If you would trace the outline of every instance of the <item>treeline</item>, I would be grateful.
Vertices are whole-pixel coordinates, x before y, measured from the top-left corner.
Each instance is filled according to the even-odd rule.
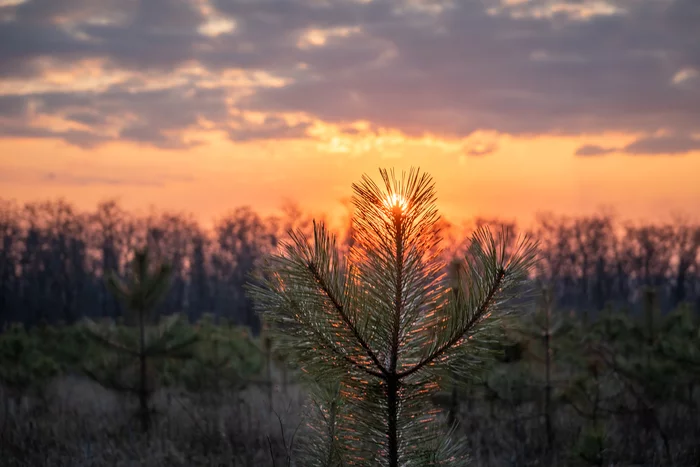
[[[162,313],[183,313],[193,320],[209,313],[258,330],[259,322],[243,290],[249,274],[266,254],[274,249],[286,231],[292,228],[308,229],[310,222],[295,206],[286,207],[279,216],[265,218],[247,207],[238,208],[216,222],[212,229],[206,230],[187,214],[162,212],[137,215],[127,212],[115,201],[102,202],[93,212],[81,212],[62,200],[21,205],[0,199],[0,227],[2,246],[0,253],[0,322],[22,322],[26,324],[63,322],[72,323],[83,317],[121,317],[120,305],[108,291],[103,278],[106,272],[113,271],[122,276],[128,276],[130,262],[136,249],[145,246],[173,267],[172,288],[160,307]]]
[[[0,323],[21,322],[26,324],[66,322],[71,323],[83,317],[117,317],[121,315],[120,305],[108,292],[103,279],[105,271],[114,271],[123,276],[128,275],[134,249],[147,245],[173,268],[172,288],[159,309],[164,313],[183,313],[193,321],[208,313],[251,328],[257,334],[261,325],[244,290],[251,273],[267,254],[275,249],[291,228],[311,231],[312,218],[297,207],[289,204],[278,215],[265,217],[247,207],[239,207],[216,221],[211,228],[205,228],[187,214],[168,212],[153,212],[143,215],[130,214],[114,201],[101,202],[92,212],[82,212],[63,200],[21,204],[0,199]],[[542,252],[537,278],[550,285],[555,295],[558,307],[592,314],[608,305],[636,306],[642,288],[652,287],[656,290],[661,308],[668,311],[684,301],[700,309],[700,224],[687,222],[644,224],[627,224],[605,213],[592,216],[573,218],[550,215],[540,216],[531,231],[541,242]],[[476,219],[462,225],[443,223],[449,254],[455,254],[462,249],[471,229],[484,223],[519,230],[514,223],[491,219]],[[339,234],[345,246],[351,245],[352,233],[349,227]]]

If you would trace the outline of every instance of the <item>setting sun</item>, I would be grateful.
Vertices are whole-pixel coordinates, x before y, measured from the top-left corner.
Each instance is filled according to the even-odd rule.
[[[392,212],[396,209],[401,211],[405,211],[408,206],[408,202],[404,196],[398,193],[391,193],[385,200],[385,204]]]

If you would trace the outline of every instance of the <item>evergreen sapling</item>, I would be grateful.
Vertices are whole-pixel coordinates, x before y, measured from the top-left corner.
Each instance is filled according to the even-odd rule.
[[[112,324],[102,325],[87,319],[85,328],[87,335],[112,354],[113,358],[101,367],[95,368],[86,367],[85,372],[100,384],[123,393],[137,394],[139,404],[138,415],[143,432],[148,432],[151,424],[151,412],[150,399],[155,390],[157,376],[155,366],[157,360],[191,357],[191,347],[196,340],[195,335],[186,326],[181,326],[181,317],[173,314],[160,321],[155,314],[156,306],[165,298],[170,286],[171,269],[166,263],[152,267],[149,258],[148,249],[135,252],[132,274],[128,282],[124,282],[113,273],[108,275],[107,284],[110,290],[126,306],[125,321],[126,327]]]
[[[321,224],[315,224],[312,242],[300,232],[292,233],[290,242],[268,260],[261,283],[250,288],[258,309],[279,331],[277,340],[313,387],[337,387],[343,410],[334,410],[327,397],[320,422],[333,418],[335,425],[327,430],[334,438],[322,446],[331,446],[337,451],[311,454],[302,465],[366,465],[391,467],[437,465],[461,465],[464,459],[437,422],[439,410],[431,408],[429,400],[450,375],[463,380],[468,378],[476,355],[481,352],[484,340],[495,328],[500,318],[521,306],[518,302],[530,284],[529,272],[536,259],[536,244],[524,236],[513,243],[506,228],[495,237],[484,227],[473,235],[468,254],[457,269],[458,281],[447,281],[441,253],[434,184],[430,176],[414,169],[398,178],[393,171],[380,170],[383,188],[366,176],[354,186],[353,242],[347,255],[342,255],[336,238]]]

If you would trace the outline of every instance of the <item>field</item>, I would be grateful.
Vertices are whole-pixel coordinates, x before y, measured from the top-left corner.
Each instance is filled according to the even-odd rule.
[[[309,428],[317,428],[309,390],[254,310],[244,287],[265,258],[278,247],[286,228],[310,229],[309,219],[293,209],[268,220],[243,207],[220,221],[210,233],[176,213],[134,217],[110,202],[91,213],[79,213],[63,202],[24,206],[2,203],[3,246],[0,256],[0,281],[3,331],[0,335],[0,444],[2,465],[13,466],[288,466],[304,466],[298,455],[310,444]],[[440,380],[440,388],[425,405],[426,412],[437,407],[442,426],[456,426],[452,441],[465,448],[475,466],[670,466],[694,466],[700,464],[700,424],[698,414],[700,375],[699,267],[700,227],[686,223],[655,225],[626,224],[602,215],[578,219],[543,217],[531,233],[540,240],[542,259],[531,279],[538,296],[500,324],[484,358],[464,378]],[[104,279],[106,270],[133,281],[130,264],[143,244],[172,266],[169,287],[144,330],[146,339],[139,345],[138,331]],[[463,228],[442,224],[448,257],[463,254],[466,232],[482,223],[516,231],[514,224],[481,219]],[[341,233],[341,249],[352,247],[352,236]]]
[[[480,369],[471,385],[454,392],[448,387],[434,398],[434,405],[444,408],[443,420],[454,419],[459,425],[456,439],[468,446],[474,465],[696,465],[700,457],[700,426],[697,415],[699,379],[690,362],[697,357],[698,341],[687,336],[688,309],[681,309],[651,327],[656,334],[652,346],[644,345],[646,320],[631,321],[623,313],[612,313],[593,325],[568,320],[552,326],[549,385],[543,357],[543,340],[535,337],[541,327],[541,313],[530,316],[514,328],[496,359]],[[294,370],[283,372],[272,354],[268,360],[254,338],[249,345],[234,346],[226,366],[209,373],[201,369],[194,379],[183,370],[165,366],[170,373],[151,394],[154,423],[147,435],[140,433],[134,396],[107,389],[56,360],[27,374],[26,367],[16,369],[14,387],[4,386],[2,420],[3,465],[21,466],[38,465],[67,466],[132,465],[155,466],[177,465],[214,466],[294,465],[294,452],[303,441],[308,403],[304,389],[294,382]],[[591,350],[603,344],[615,346],[617,358],[615,362]],[[10,359],[3,360],[4,380],[10,380]],[[7,356],[10,333],[4,333],[2,343]],[[247,335],[236,329],[230,333],[243,341]],[[673,342],[685,350],[672,350],[663,342]],[[49,340],[26,339],[37,344]]]

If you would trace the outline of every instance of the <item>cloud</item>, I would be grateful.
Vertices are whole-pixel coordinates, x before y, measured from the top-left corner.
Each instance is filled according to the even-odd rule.
[[[136,173],[128,168],[100,164],[96,165],[86,164],[78,164],[67,170],[49,170],[35,166],[22,164],[22,160],[18,159],[15,166],[4,167],[0,175],[0,183],[24,185],[31,184],[51,184],[67,186],[84,186],[101,185],[135,187],[159,187],[175,183],[187,183],[195,181],[195,177],[188,173],[172,170],[168,167],[151,167],[149,171]]]
[[[0,115],[9,119],[23,118],[27,114],[28,108],[28,100],[20,96],[0,96]]]
[[[87,149],[92,148],[100,144],[105,142],[105,138],[88,131],[69,130],[61,131],[44,128],[39,128],[28,126],[16,123],[7,123],[0,126],[0,138],[4,137],[23,138],[48,138],[61,139],[72,145]]]
[[[228,130],[228,135],[232,140],[241,142],[261,139],[272,140],[292,139],[303,138],[307,136],[307,132],[311,126],[311,122],[306,122],[290,123],[280,117],[268,116],[260,123],[255,123],[247,121],[243,118],[239,118],[236,126]]]
[[[126,86],[113,86],[103,92],[58,92],[12,96],[0,96],[0,119],[4,118],[9,121],[0,133],[7,136],[59,137],[69,143],[82,147],[91,147],[98,143],[118,140],[149,144],[166,149],[178,149],[191,147],[194,143],[188,140],[182,132],[187,129],[201,127],[201,120],[211,120],[223,125],[228,115],[225,99],[226,95],[224,89],[198,89],[184,85],[163,89],[132,91]],[[68,124],[75,123],[74,128],[64,131],[35,127],[32,122],[36,117],[49,116],[63,120]]]
[[[460,140],[480,130],[513,135],[580,135],[611,131],[651,136],[662,130],[685,135],[700,131],[700,28],[700,3],[695,0],[633,1],[628,0],[508,2],[504,0],[462,1],[396,0],[255,0],[32,0],[0,7],[0,118],[14,123],[1,132],[6,138],[34,133],[85,146],[119,139],[166,148],[187,148],[196,143],[186,138],[188,130],[218,130],[237,141],[309,137],[310,122],[319,121],[345,127],[356,121],[368,121],[372,127],[398,130],[409,136],[433,135]],[[252,124],[239,116],[251,113],[265,115],[263,123]],[[44,122],[58,120],[64,123],[60,129]],[[237,81],[224,78],[238,72]]]
[[[584,145],[578,148],[575,152],[575,156],[599,156],[609,154],[617,151],[619,149],[613,148],[604,147],[597,145],[592,145]]]
[[[42,182],[60,185],[81,186],[104,185],[138,187],[159,187],[171,183],[191,182],[195,179],[189,175],[159,172],[143,176],[129,174],[121,175],[108,175],[85,172],[86,173],[64,172],[49,172],[28,168],[17,168],[5,170],[0,177],[0,182],[20,184]]]
[[[398,128],[410,134],[429,132],[449,137],[465,136],[478,129],[488,129],[511,134],[523,134],[599,132],[605,130],[634,131],[653,131],[664,125],[686,129],[697,124],[699,95],[670,87],[667,67],[675,61],[679,67],[695,60],[700,32],[688,32],[686,38],[674,32],[675,20],[660,6],[646,6],[648,2],[627,3],[631,7],[623,13],[595,16],[585,21],[562,18],[515,17],[505,6],[498,14],[489,14],[479,2],[455,2],[454,6],[439,14],[418,19],[397,15],[363,25],[363,34],[307,57],[306,62],[315,75],[284,87],[265,89],[248,97],[243,103],[255,109],[271,111],[305,111],[326,121],[369,120],[378,125]],[[354,57],[343,66],[328,67],[326,56],[336,52]],[[532,60],[534,51],[547,56],[549,60]],[[357,50],[374,50],[365,57],[357,55]]]
[[[700,138],[691,135],[673,134],[667,134],[665,135],[644,137],[637,139],[623,147],[619,148],[609,147],[604,147],[596,145],[585,145],[580,147],[576,150],[575,155],[580,156],[599,156],[617,152],[624,154],[635,155],[674,155],[685,154],[693,152],[700,152]]]
[[[119,185],[152,186],[162,186],[161,182],[154,180],[131,180],[102,176],[77,176],[69,174],[58,174],[54,172],[49,172],[42,177],[42,181],[56,184],[80,186],[97,185]]]
[[[81,186],[98,185],[160,187],[172,182],[189,182],[194,179],[190,176],[180,176],[164,174],[155,174],[151,176],[138,178],[133,176],[125,177],[119,177],[96,175],[78,175],[70,173],[47,172],[40,177],[40,181],[65,185]]]
[[[497,143],[477,143],[473,144],[466,144],[464,148],[464,154],[471,156],[483,156],[491,154],[495,152],[498,148]]]
[[[700,138],[682,135],[668,135],[664,136],[648,137],[639,139],[624,147],[624,152],[629,154],[638,155],[643,155],[666,154],[671,155],[686,154],[692,152],[700,152]]]

